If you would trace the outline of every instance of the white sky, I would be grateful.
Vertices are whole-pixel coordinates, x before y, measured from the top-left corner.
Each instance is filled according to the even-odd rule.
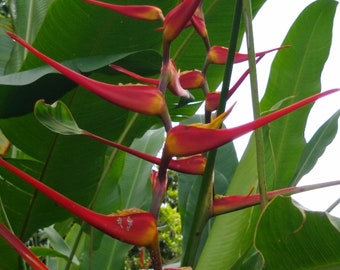
[[[255,40],[255,51],[261,51],[280,46],[289,28],[303,9],[309,4],[315,1],[307,0],[288,0],[282,1],[272,0],[268,0],[256,17],[253,24]],[[303,178],[299,185],[303,185],[336,180],[340,180],[340,172],[339,168],[340,162],[339,154],[340,146],[340,132],[330,146],[328,146],[324,154],[315,167],[310,173]],[[334,88],[340,88],[340,76],[339,72],[340,55],[339,51],[340,45],[340,14],[337,12],[334,24],[332,49],[322,75],[322,91]],[[340,93],[317,101],[314,106],[307,124],[306,139],[308,141],[317,129],[334,113],[339,109]],[[320,189],[316,191],[307,192],[293,196],[297,201],[309,209],[324,211],[340,197],[340,185],[328,188]],[[252,113],[248,109],[249,113],[245,113],[246,109],[251,107],[249,91],[249,79],[241,85],[244,90],[239,89],[233,98],[237,103],[232,113],[228,118],[228,126],[235,126],[252,120]],[[258,82],[260,94],[265,90],[269,73],[270,67],[274,54],[271,54],[264,57],[257,66]],[[234,141],[240,157],[248,141],[249,136],[244,136]],[[234,76],[235,80],[246,68],[246,65],[241,64],[234,66]],[[340,217],[340,204],[330,213]],[[240,52],[246,53],[246,46],[243,44]],[[229,104],[233,104],[232,100]]]

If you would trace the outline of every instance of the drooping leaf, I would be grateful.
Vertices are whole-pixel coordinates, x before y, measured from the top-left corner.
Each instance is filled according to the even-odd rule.
[[[63,102],[59,101],[56,102],[51,105],[46,104],[42,99],[36,102],[34,114],[37,119],[46,127],[51,130],[57,133],[64,135],[78,135],[83,134],[83,130],[79,128],[73,116],[67,106]]]
[[[306,211],[293,204],[290,198],[278,197],[270,202],[261,216],[258,223],[255,235],[255,243],[256,247],[261,253],[264,258],[266,269],[337,269],[340,265],[340,255],[338,251],[340,248],[340,231],[334,227],[330,221],[327,213]]]

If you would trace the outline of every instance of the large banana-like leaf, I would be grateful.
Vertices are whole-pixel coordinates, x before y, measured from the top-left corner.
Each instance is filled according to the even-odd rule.
[[[321,0],[313,3],[305,9],[292,26],[282,44],[292,45],[290,49],[280,51],[272,64],[269,80],[265,94],[261,102],[261,107],[262,111],[268,111],[273,105],[289,96],[293,97],[286,102],[291,103],[321,91],[321,74],[325,63],[328,57],[332,39],[332,33],[333,21],[336,8],[337,2],[330,0]],[[264,140],[268,142],[268,147],[274,167],[267,166],[268,176],[267,174],[269,188],[274,189],[283,187],[289,185],[290,181],[294,174],[302,152],[306,144],[304,136],[304,132],[308,115],[311,107],[309,106],[287,116],[270,124]]]

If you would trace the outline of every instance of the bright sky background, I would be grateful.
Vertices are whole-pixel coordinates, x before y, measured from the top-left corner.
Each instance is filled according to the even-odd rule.
[[[282,1],[272,0],[268,0],[263,7],[254,20],[255,51],[261,51],[280,46],[291,25],[300,13],[306,6],[315,1],[307,0],[288,0]],[[324,154],[312,171],[302,179],[299,185],[313,184],[319,182],[331,181],[340,179],[340,132],[333,142],[329,145]],[[335,20],[333,31],[333,40],[331,52],[322,75],[322,91],[334,88],[340,88],[340,55],[339,51],[340,45],[340,15],[338,10]],[[316,102],[313,108],[307,124],[306,139],[308,141],[317,129],[333,114],[340,108],[340,93]],[[293,196],[297,201],[306,207],[313,210],[325,210],[340,197],[340,185],[328,188],[320,189],[316,191],[307,192]],[[235,126],[252,120],[251,103],[249,92],[249,78],[236,93],[233,98],[237,103],[232,113],[228,118],[228,126]],[[266,86],[271,64],[275,54],[271,54],[264,57],[257,66],[259,91],[263,94]],[[234,141],[239,155],[241,155],[250,136],[244,136]],[[233,78],[237,78],[246,69],[246,65],[240,64],[234,67]],[[340,217],[340,204],[330,213]],[[243,44],[239,52],[246,53],[246,44]],[[249,113],[244,113],[248,109]],[[233,103],[232,99],[229,104]]]

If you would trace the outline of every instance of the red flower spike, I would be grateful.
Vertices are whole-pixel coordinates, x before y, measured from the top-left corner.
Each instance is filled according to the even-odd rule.
[[[215,46],[211,47],[207,55],[208,62],[215,64],[225,65],[227,58],[229,50],[228,48],[220,46]],[[247,54],[235,53],[235,56],[234,63],[238,63],[243,62],[248,60],[248,56]],[[278,50],[285,48],[287,48],[290,46],[281,46],[283,47],[276,48],[261,52],[256,53],[255,56],[258,57],[262,56],[270,52]]]
[[[16,250],[19,254],[33,269],[38,270],[48,270],[48,268],[27,246],[23,244],[19,238],[15,235],[5,226],[1,223],[0,224],[0,235]]]
[[[179,35],[182,30],[191,19],[194,13],[202,0],[184,0],[179,4],[166,15],[164,21],[163,34],[163,38],[167,43],[171,42]]]
[[[148,20],[159,20],[163,21],[164,20],[164,16],[163,15],[162,10],[157,7],[148,5],[119,5],[93,0],[83,0],[86,2],[112,10],[123,15],[137,19]]]
[[[152,214],[138,209],[134,209],[124,210],[116,214],[106,215],[97,213],[82,206],[69,199],[41,182],[0,158],[0,165],[7,169],[29,184],[31,185],[54,201],[58,204],[86,222],[114,238],[127,243],[134,245],[150,247],[158,243],[157,222]]]
[[[157,87],[142,85],[113,85],[101,82],[88,78],[57,62],[38,51],[22,39],[14,34],[8,32],[7,34],[14,40],[19,43],[42,60],[72,80],[88,90],[116,105],[129,110],[148,115],[156,115],[161,117],[165,126],[168,130],[171,123],[170,117],[168,114],[167,107],[163,95]]]
[[[218,195],[214,197],[213,204],[213,209],[212,216],[215,216],[231,212],[245,208],[260,204],[261,200],[260,198],[260,194],[255,194],[253,195],[246,195],[244,196],[240,195],[224,196]],[[340,184],[340,181],[332,181],[334,182],[329,182],[297,187],[290,187],[268,192],[267,195],[268,199],[271,200],[275,197],[281,195],[288,196],[299,193],[316,189]]]
[[[312,96],[295,103],[289,106],[248,123],[244,124],[240,126],[228,129],[209,129],[192,126],[179,125],[173,128],[168,132],[163,152],[163,157],[178,156],[189,156],[208,151],[214,149],[231,141],[236,138],[241,136],[251,131],[261,127],[281,117],[306,105],[315,101],[320,98],[334,93],[340,91],[340,89],[333,89]]]
[[[193,156],[181,159],[173,160],[170,161],[168,168],[173,170],[179,172],[190,174],[203,174],[205,169],[206,162],[206,158],[201,155]],[[113,147],[117,148],[123,151],[143,159],[150,162],[154,164],[160,165],[161,159],[157,157],[144,153],[128,147],[106,139],[96,135],[87,131],[84,131],[84,135]]]
[[[179,78],[179,73],[173,61],[169,61],[169,62],[165,64],[163,63],[161,71],[161,79],[159,85],[159,87],[160,91],[164,93],[167,87],[174,95],[181,97],[187,98],[187,99],[191,98],[191,96],[189,92],[181,86]]]

